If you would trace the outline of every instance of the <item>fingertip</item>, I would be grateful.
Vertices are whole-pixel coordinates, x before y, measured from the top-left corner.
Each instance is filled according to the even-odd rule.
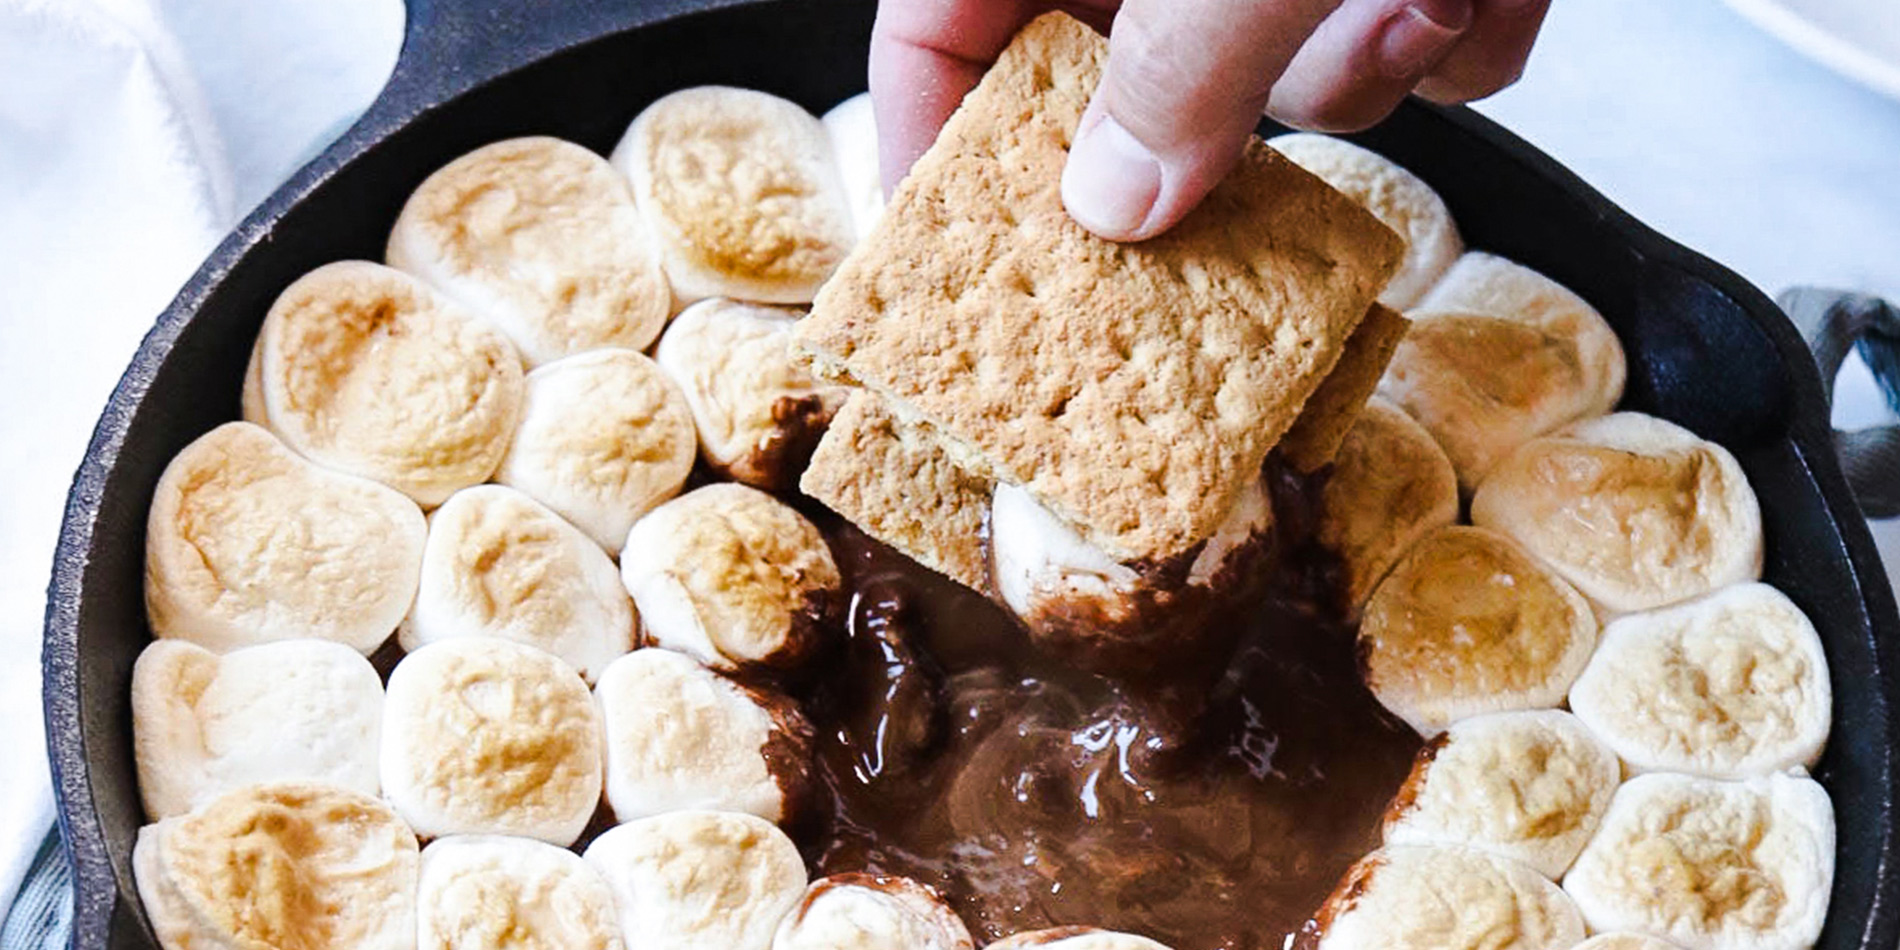
[[[1267,114],[1292,127],[1321,132],[1355,132],[1375,124],[1391,112],[1414,86],[1456,48],[1473,19],[1472,0],[1347,0],[1326,20],[1302,48],[1270,94]]]
[[[1159,230],[1148,226],[1163,185],[1163,170],[1158,158],[1100,106],[1092,106],[1083,119],[1063,170],[1060,188],[1064,206],[1074,221],[1098,236],[1115,241],[1139,240]]]
[[[1487,97],[1515,83],[1522,76],[1549,6],[1549,0],[1480,0],[1473,25],[1453,50],[1416,84],[1419,96],[1445,105],[1466,102]]]
[[[1486,98],[1516,83],[1522,77],[1526,61],[1520,60],[1501,65],[1478,68],[1451,67],[1435,71],[1421,80],[1415,91],[1422,98],[1440,105],[1454,105],[1467,103]]]

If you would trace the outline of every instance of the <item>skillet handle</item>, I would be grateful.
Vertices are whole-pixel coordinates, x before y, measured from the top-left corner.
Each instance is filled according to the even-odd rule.
[[[1857,346],[1896,411],[1900,411],[1900,307],[1874,296],[1812,287],[1795,287],[1783,292],[1776,300],[1806,338],[1819,368],[1825,395],[1832,404],[1835,378],[1850,348]],[[1868,518],[1900,517],[1900,424],[1850,431],[1835,430],[1835,441],[1847,479]]]
[[[694,11],[736,5],[743,0],[461,0],[405,0],[405,33],[399,57],[386,86],[358,125],[377,139],[406,123],[409,119],[484,81],[564,49],[610,33]]]

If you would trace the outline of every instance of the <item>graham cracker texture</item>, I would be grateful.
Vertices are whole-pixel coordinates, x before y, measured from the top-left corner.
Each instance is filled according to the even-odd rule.
[[[1396,311],[1376,302],[1348,338],[1332,371],[1312,394],[1278,446],[1282,456],[1298,473],[1314,472],[1334,460],[1347,434],[1363,410],[1411,323]]]
[[[934,439],[906,430],[874,394],[855,390],[831,422],[802,477],[800,489],[855,524],[878,541],[891,546],[923,565],[985,595],[992,593],[985,542],[992,485],[956,467]]]
[[[1184,221],[1160,237],[1134,245],[1094,238],[1067,216],[1058,191],[1069,144],[1105,61],[1107,41],[1069,16],[1049,13],[1025,28],[962,105],[895,194],[885,217],[822,291],[794,337],[823,373],[882,393],[897,415],[937,436],[954,461],[979,476],[1019,484],[1099,547],[1123,560],[1161,560],[1181,553],[1209,537],[1338,357],[1343,343],[1401,261],[1402,240],[1363,208],[1254,139],[1234,171]]]

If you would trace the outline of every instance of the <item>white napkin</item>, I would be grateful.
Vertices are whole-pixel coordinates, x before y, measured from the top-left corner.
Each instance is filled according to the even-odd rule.
[[[105,399],[152,320],[236,220],[361,113],[387,77],[401,42],[401,0],[0,0],[0,917],[5,915],[25,868],[50,826],[52,811],[40,715],[39,642],[45,590],[65,493]]]

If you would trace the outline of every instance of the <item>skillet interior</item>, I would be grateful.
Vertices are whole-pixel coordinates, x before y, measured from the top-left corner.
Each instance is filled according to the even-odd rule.
[[[133,772],[128,692],[131,666],[148,637],[140,592],[145,511],[165,462],[193,438],[238,415],[237,396],[251,339],[273,297],[298,275],[329,260],[381,257],[383,237],[409,191],[436,167],[481,144],[515,135],[552,133],[606,153],[641,106],[674,88],[719,82],[773,91],[818,112],[861,89],[871,3],[806,0],[732,7],[587,41],[495,80],[476,82],[487,63],[466,61],[449,73],[470,90],[438,105],[426,88],[409,87],[400,117],[374,113],[327,159],[320,159],[242,225],[160,319],[111,399],[69,500],[48,610],[45,661],[49,738],[66,837],[79,881],[75,947],[156,947],[135,900],[128,855],[142,816]],[[1626,407],[1656,413],[1721,442],[1737,455],[1762,498],[1768,542],[1767,577],[1812,615],[1825,640],[1835,688],[1835,734],[1817,775],[1833,795],[1839,823],[1838,869],[1824,950],[1891,950],[1900,934],[1894,824],[1898,620],[1876,555],[1833,457],[1819,383],[1802,343],[1770,301],[1740,279],[1643,228],[1535,150],[1467,110],[1410,105],[1359,140],[1414,170],[1445,196],[1471,245],[1523,261],[1575,289],[1600,309],[1621,334],[1631,361]],[[331,172],[340,150],[356,157]]]

